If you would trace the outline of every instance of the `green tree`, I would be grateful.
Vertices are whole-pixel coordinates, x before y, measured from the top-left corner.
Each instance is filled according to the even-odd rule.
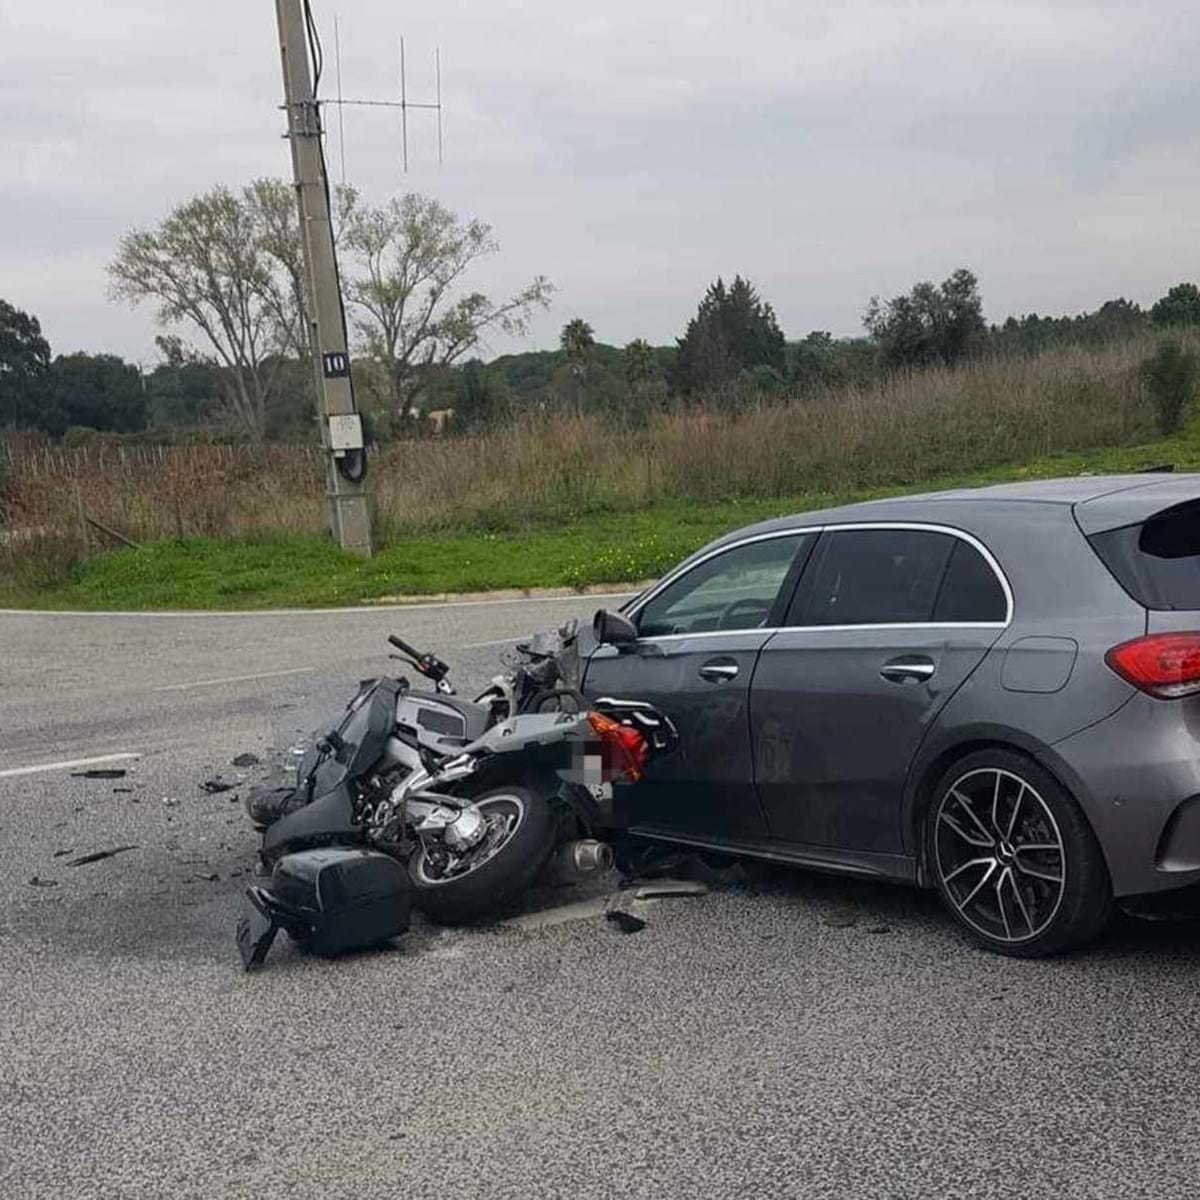
[[[115,355],[78,353],[55,358],[48,375],[47,386],[54,405],[67,427],[79,427],[101,431],[134,432],[145,429],[148,422],[148,403],[146,391],[138,368]]]
[[[1194,283],[1184,282],[1174,286],[1151,307],[1150,314],[1151,320],[1154,325],[1161,328],[1200,327],[1200,291]]]
[[[577,413],[582,413],[584,405],[584,385],[595,344],[593,328],[581,318],[574,318],[564,326],[560,335],[560,346],[565,355],[570,372],[575,382],[576,409]]]
[[[625,379],[631,390],[636,390],[650,383],[657,375],[657,363],[653,348],[646,340],[639,338],[627,343],[622,353],[622,362]]]
[[[719,387],[735,378],[743,371],[751,373],[758,367],[770,367],[781,376],[786,368],[786,343],[771,306],[760,298],[750,282],[737,275],[728,289],[720,277],[709,287],[683,337],[677,341],[676,382],[682,392],[693,394]]]
[[[828,331],[813,331],[800,341],[789,345],[787,378],[792,388],[801,394],[841,388],[870,386],[879,378],[879,349],[873,342],[864,338],[835,338]]]
[[[928,282],[917,283],[909,293],[884,301],[877,296],[871,299],[864,317],[864,327],[880,347],[884,363],[888,367],[903,368],[957,364],[980,342],[987,332],[977,278],[969,269],[960,268],[938,286]]]
[[[1160,431],[1166,435],[1176,432],[1182,424],[1185,412],[1195,396],[1200,368],[1200,361],[1195,353],[1188,351],[1178,339],[1172,338],[1163,341],[1154,355],[1144,361],[1142,368],[1143,378],[1154,405]]]
[[[48,429],[48,419],[56,426],[61,422],[48,410],[44,382],[50,366],[51,352],[49,344],[43,335],[37,318],[0,299],[0,425]]]
[[[1102,346],[1125,340],[1146,326],[1146,317],[1139,305],[1122,297],[1105,301],[1093,314],[1085,314],[1079,321],[1082,342],[1087,345]]]
[[[476,349],[491,330],[513,335],[526,332],[534,309],[547,307],[554,289],[541,275],[505,301],[496,301],[481,293],[460,291],[463,276],[481,260],[499,252],[491,227],[477,220],[463,221],[434,199],[411,193],[375,207],[364,202],[353,189],[346,189],[339,200],[342,225],[340,243],[345,271],[343,287],[363,349],[387,368],[393,410],[405,414],[413,405],[430,370],[456,363]]]
[[[456,374],[456,384],[451,431],[455,433],[471,433],[502,423],[510,414],[509,397],[502,381],[478,358],[467,362]]]
[[[162,358],[146,378],[150,422],[152,426],[181,429],[194,429],[209,425],[219,419],[222,406],[222,386],[218,368],[185,346],[177,335],[158,335],[155,340]]]

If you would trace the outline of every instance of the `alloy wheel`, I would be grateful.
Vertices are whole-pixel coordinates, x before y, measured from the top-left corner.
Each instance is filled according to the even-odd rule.
[[[934,845],[936,870],[945,893],[961,919],[987,939],[1011,944],[1032,941],[1048,928],[1059,911],[1066,887],[1067,861],[1062,834],[1049,806],[1033,786],[1013,772],[987,767],[964,773],[945,791],[935,815]]]
[[[525,815],[525,806],[520,796],[511,794],[492,795],[477,802],[476,806],[483,814],[487,823],[487,832],[482,841],[459,859],[455,869],[444,873],[430,871],[431,862],[423,844],[420,849],[417,870],[421,882],[431,886],[454,882],[477,870],[493,858],[512,838]]]

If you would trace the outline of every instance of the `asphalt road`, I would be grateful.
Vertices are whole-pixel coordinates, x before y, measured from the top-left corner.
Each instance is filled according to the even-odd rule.
[[[1200,1165],[1200,930],[1194,924],[1122,922],[1100,949],[1049,964],[1012,962],[966,948],[928,894],[782,871],[701,898],[661,902],[644,932],[624,937],[596,917],[533,931],[512,926],[449,932],[418,926],[391,951],[331,962],[305,959],[280,942],[261,975],[242,975],[231,928],[255,839],[229,794],[207,796],[198,785],[215,774],[244,785],[229,760],[244,751],[279,760],[382,661],[384,634],[395,629],[457,663],[462,684],[480,684],[497,665],[498,641],[592,609],[596,599],[327,614],[119,617],[0,615],[0,1196],[6,1197],[739,1197],[1191,1197]],[[31,766],[133,753],[122,781],[76,779],[65,768],[25,774]],[[136,850],[72,869],[72,857],[125,845]],[[571,892],[530,903],[566,903]]]

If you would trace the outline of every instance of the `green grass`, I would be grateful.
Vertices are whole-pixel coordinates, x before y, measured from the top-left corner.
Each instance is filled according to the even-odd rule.
[[[346,554],[322,538],[292,536],[238,542],[196,539],[156,542],[139,551],[125,550],[98,555],[75,569],[63,585],[30,593],[0,579],[0,604],[45,609],[237,609],[349,605],[380,598],[507,589],[623,583],[658,576],[679,559],[723,532],[769,517],[895,493],[895,488],[840,495],[809,493],[775,499],[700,505],[669,502],[638,513],[595,515],[558,527],[532,529],[522,534],[465,534],[397,540],[368,561]],[[1171,462],[1179,469],[1200,469],[1200,424],[1176,436],[1143,445],[1041,459],[1018,468],[1000,467],[967,477],[936,478],[908,491],[1059,475],[1116,473]]]

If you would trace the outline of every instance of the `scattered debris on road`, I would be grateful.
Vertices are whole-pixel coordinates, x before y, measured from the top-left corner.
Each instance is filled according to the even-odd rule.
[[[245,768],[260,765],[261,760],[256,755],[247,752],[239,755],[231,760],[231,765],[241,768]]]
[[[176,807],[180,804],[178,798],[172,797],[162,797],[162,804],[166,807],[171,808]]]
[[[643,919],[622,909],[611,908],[605,912],[605,919],[622,933],[629,934],[638,932],[645,928],[648,923]]]
[[[207,780],[200,784],[201,789],[209,794],[219,794],[231,791],[235,788],[235,784],[225,782],[218,777],[214,779]]]
[[[71,772],[72,778],[79,778],[101,780],[109,780],[125,778],[128,774],[125,769],[91,769],[79,772]]]
[[[47,879],[42,879],[35,875],[29,879],[30,885],[37,888],[54,888],[59,886],[58,881]]]
[[[66,865],[73,868],[109,859],[130,851],[136,850],[140,847],[134,845],[127,845],[108,850],[94,852],[69,861]]]
[[[112,790],[114,794],[133,794],[134,790],[133,788],[125,787],[114,787]]]
[[[634,892],[635,899],[644,900],[662,898],[691,897],[708,894],[710,889],[707,883],[700,880],[664,878],[645,885],[638,886]]]

